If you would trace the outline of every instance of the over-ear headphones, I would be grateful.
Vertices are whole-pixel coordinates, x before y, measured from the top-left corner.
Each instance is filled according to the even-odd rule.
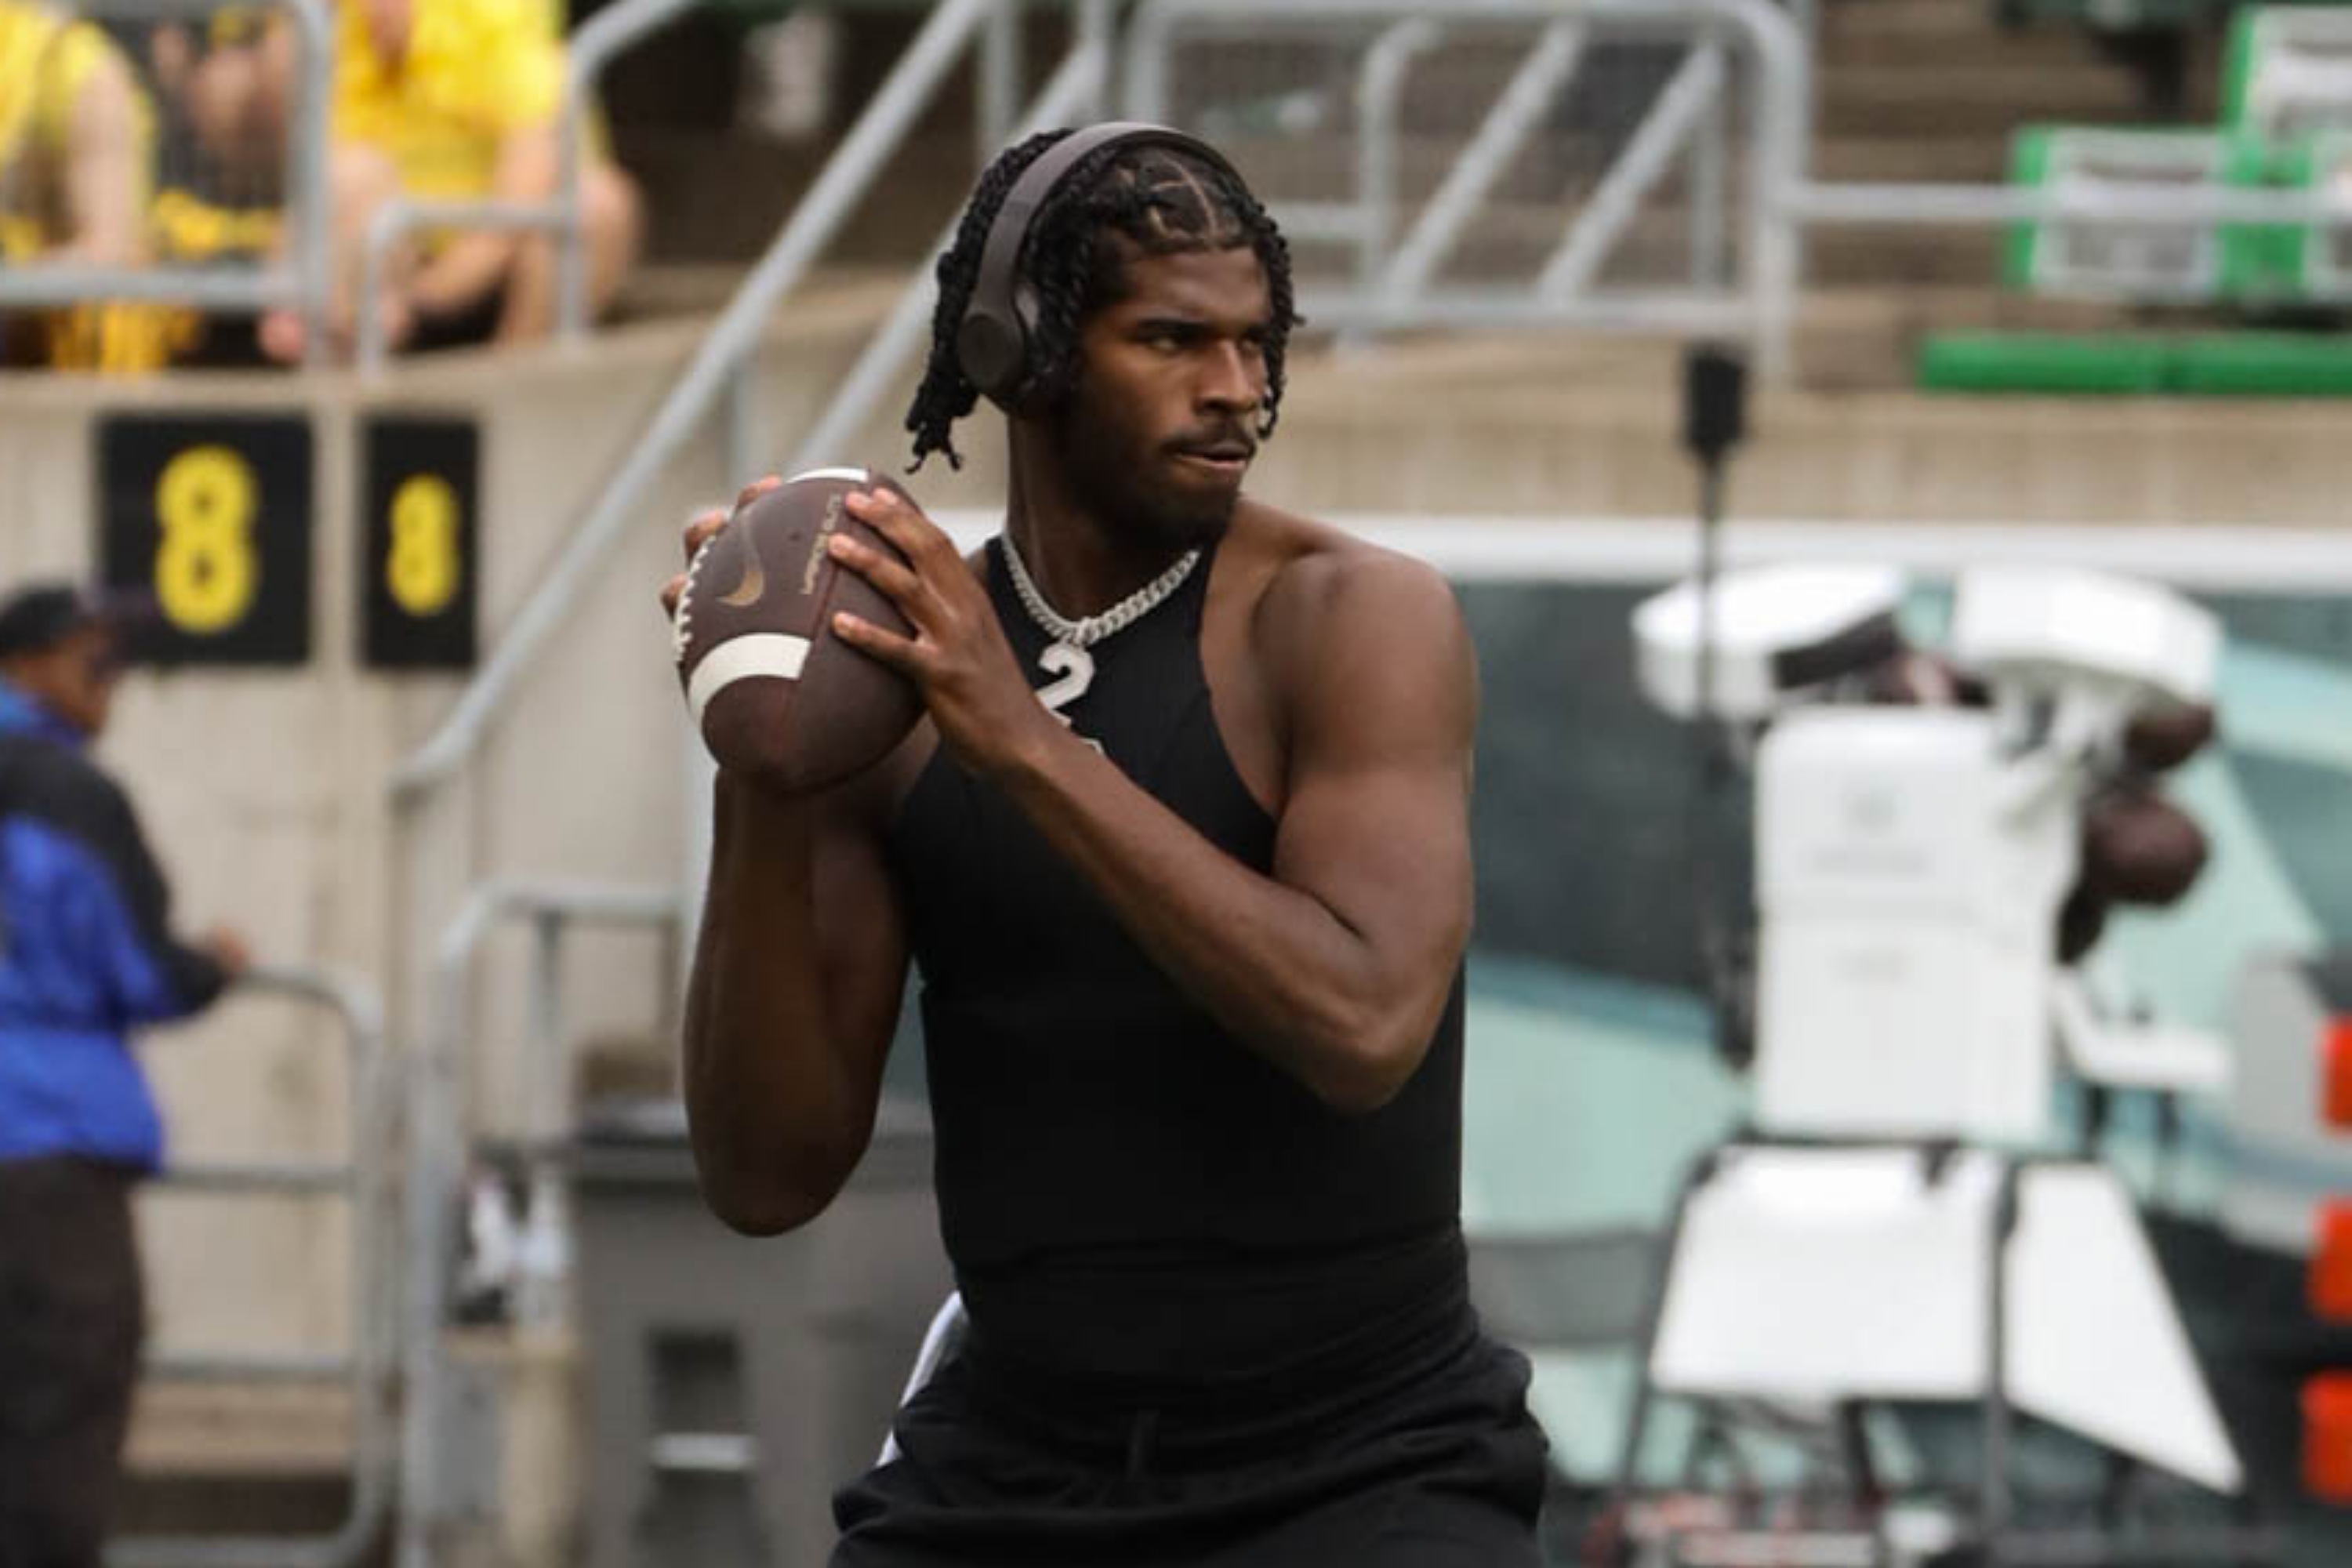
[[[1007,410],[1017,406],[1027,378],[1031,320],[1019,271],[1023,250],[1036,215],[1069,172],[1088,155],[1111,143],[1162,144],[1232,174],[1231,163],[1206,142],[1171,128],[1144,122],[1113,121],[1076,130],[1051,146],[1024,171],[1006,195],[988,231],[973,290],[957,331],[956,352],[963,374],[982,393]]]

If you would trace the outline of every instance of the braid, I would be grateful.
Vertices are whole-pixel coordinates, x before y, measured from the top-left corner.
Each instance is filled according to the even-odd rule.
[[[1031,308],[1029,385],[1048,406],[1066,402],[1078,385],[1080,331],[1089,313],[1124,294],[1123,247],[1105,237],[1114,232],[1133,247],[1152,254],[1250,247],[1267,279],[1271,315],[1264,353],[1268,380],[1260,433],[1270,436],[1277,419],[1289,333],[1297,325],[1287,245],[1269,215],[1239,178],[1219,165],[1165,144],[1113,142],[1078,161],[1034,219],[1021,262]],[[961,468],[952,426],[975,406],[981,393],[963,374],[954,342],[976,283],[988,233],[1010,190],[1028,166],[1069,132],[1041,132],[1008,150],[983,174],[948,251],[937,261],[939,296],[926,374],[907,415],[917,468],[935,450]]]

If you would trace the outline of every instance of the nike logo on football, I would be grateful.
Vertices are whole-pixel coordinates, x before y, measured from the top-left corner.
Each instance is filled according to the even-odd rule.
[[[765,574],[758,551],[756,531],[747,528],[742,537],[747,563],[743,576],[734,589],[719,598],[719,602],[730,607],[744,608],[756,604],[765,594]]]

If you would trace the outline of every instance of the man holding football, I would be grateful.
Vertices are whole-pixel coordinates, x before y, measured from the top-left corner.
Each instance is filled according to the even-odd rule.
[[[912,681],[924,716],[887,757],[835,788],[785,795],[721,768],[712,865],[684,1037],[686,1095],[707,1201],[737,1229],[771,1235],[811,1220],[843,1187],[869,1138],[908,963],[919,970],[942,1229],[970,1321],[963,1346],[898,1414],[895,1457],[840,1494],[837,1568],[981,1563],[1534,1565],[1545,1441],[1525,1408],[1526,1362],[1484,1338],[1469,1304],[1459,1211],[1464,954],[1473,910],[1467,812],[1477,688],[1473,650],[1450,589],[1426,567],[1243,494],[1245,469],[1276,423],[1294,312],[1285,243],[1248,188],[1214,149],[1160,128],[1119,126],[1032,138],[984,174],[947,257],[929,372],[908,418],[919,463],[985,395],[1005,411],[1010,480],[1004,531],[967,559],[902,493],[861,489],[845,504],[890,550],[836,531],[822,547],[898,606],[906,634],[844,613],[821,629]],[[727,521],[710,513],[688,531],[690,556]]]

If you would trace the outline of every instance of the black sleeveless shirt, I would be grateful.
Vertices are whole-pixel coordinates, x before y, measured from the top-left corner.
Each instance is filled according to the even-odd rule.
[[[1423,1064],[1394,1100],[1368,1116],[1339,1113],[1223,1029],[1154,965],[1085,883],[1000,792],[964,773],[941,748],[908,794],[889,836],[919,973],[942,1232],[971,1321],[973,1350],[1051,1380],[1159,1400],[1278,1379],[1286,1388],[1361,1380],[1367,1368],[1424,1360],[1472,1334],[1458,1224],[1463,1002],[1459,977]],[[1212,552],[1168,602],[1090,649],[1097,668],[1088,691],[1064,709],[1077,732],[1228,856],[1260,873],[1271,868],[1276,826],[1239,778],[1215,723],[1198,646]],[[994,541],[985,578],[1015,656],[1042,686],[1038,658],[1050,641],[1022,609]]]

